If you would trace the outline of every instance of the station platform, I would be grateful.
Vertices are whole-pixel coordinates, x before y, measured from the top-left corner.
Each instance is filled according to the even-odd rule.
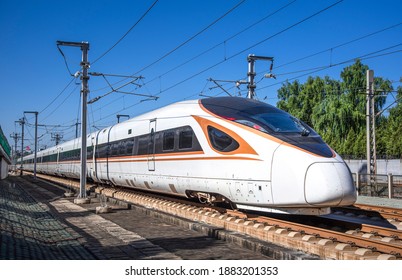
[[[206,227],[198,231],[194,230],[194,222],[188,221],[179,221],[186,226],[177,226],[178,222],[172,222],[172,216],[164,218],[162,213],[155,214],[152,210],[137,206],[120,204],[112,205],[112,213],[96,214],[96,207],[101,204],[96,197],[91,197],[91,204],[74,204],[74,198],[64,197],[65,190],[58,186],[41,180],[34,181],[31,176],[10,176],[6,179],[0,181],[0,260],[21,259],[56,260],[97,260],[128,260],[132,259],[141,260],[228,260],[233,259],[256,260],[279,259],[317,259],[317,257],[293,250],[283,248],[270,243],[264,244],[243,236],[223,237],[227,240],[236,240],[231,243],[211,236],[207,233],[220,230],[197,225],[197,227]],[[219,232],[223,236],[229,233]]]
[[[363,196],[358,196],[356,203],[363,204],[373,205],[380,206],[390,207],[395,208],[401,208],[402,210],[402,199],[393,199],[377,197]]]

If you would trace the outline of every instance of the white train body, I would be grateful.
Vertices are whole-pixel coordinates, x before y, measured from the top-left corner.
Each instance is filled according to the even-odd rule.
[[[329,213],[329,207],[352,205],[356,199],[356,192],[349,169],[340,156],[327,146],[313,130],[290,115],[272,106],[253,100],[230,97],[222,97],[176,103],[90,134],[87,139],[87,177],[95,182],[168,193],[189,197],[193,196],[209,202],[229,201],[238,208],[258,211],[316,215]],[[80,178],[80,139],[75,139],[37,153],[37,172],[75,178]],[[33,171],[33,155],[24,158],[24,169]]]

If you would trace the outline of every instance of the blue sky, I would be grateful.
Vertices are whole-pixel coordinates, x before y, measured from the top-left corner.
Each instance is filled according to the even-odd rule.
[[[6,136],[14,132],[21,132],[20,126],[14,122],[22,117],[24,111],[39,111],[40,132],[39,147],[55,145],[51,138],[51,133],[63,134],[63,141],[75,138],[75,123],[79,120],[80,80],[73,80],[69,72],[74,73],[80,69],[81,52],[79,48],[61,47],[69,69],[56,45],[56,40],[79,42],[86,41],[90,43],[89,58],[91,65],[90,72],[118,75],[132,75],[145,77],[135,82],[142,86],[128,85],[122,91],[160,97],[157,101],[152,100],[144,101],[144,97],[113,92],[88,106],[88,132],[117,123],[116,114],[126,114],[132,117],[177,101],[200,98],[200,94],[212,96],[226,94],[207,79],[236,81],[247,77],[247,54],[275,57],[273,71],[278,79],[262,79],[264,73],[269,72],[270,64],[264,61],[256,61],[257,97],[276,105],[276,91],[284,81],[297,79],[303,82],[316,67],[327,67],[310,75],[323,77],[327,75],[337,79],[342,69],[351,64],[353,59],[370,54],[363,62],[375,71],[375,75],[391,80],[395,88],[400,85],[402,54],[402,1],[324,0],[287,0],[279,1],[257,0],[198,1],[188,0],[160,0],[146,13],[156,0],[130,1],[53,1],[47,0],[27,1],[0,0],[0,62],[0,124]],[[131,80],[112,76],[103,77],[91,76],[89,83],[89,99],[106,94],[111,90],[109,84],[116,88]],[[28,113],[25,142],[33,148],[33,115]],[[239,94],[233,83],[219,82],[231,94]],[[246,95],[246,85],[240,87],[242,96]],[[113,48],[103,55],[127,33],[125,37]]]

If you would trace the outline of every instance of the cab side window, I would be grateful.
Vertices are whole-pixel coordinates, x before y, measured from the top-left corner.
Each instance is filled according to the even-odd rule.
[[[212,147],[221,152],[230,152],[235,150],[239,148],[239,143],[229,135],[222,131],[218,129],[211,126],[208,126],[208,133]]]

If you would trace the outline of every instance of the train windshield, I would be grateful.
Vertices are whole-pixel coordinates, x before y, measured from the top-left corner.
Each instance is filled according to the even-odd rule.
[[[305,136],[316,133],[311,128],[301,121],[287,113],[275,107],[265,103],[254,100],[234,97],[219,97],[200,100],[202,105],[211,112],[221,117],[246,125],[258,130],[268,133],[296,133]]]
[[[264,113],[262,114],[251,116],[255,119],[263,123],[270,128],[273,132],[290,132],[299,133],[307,136],[311,132],[301,121],[296,118],[286,114],[270,113]]]

